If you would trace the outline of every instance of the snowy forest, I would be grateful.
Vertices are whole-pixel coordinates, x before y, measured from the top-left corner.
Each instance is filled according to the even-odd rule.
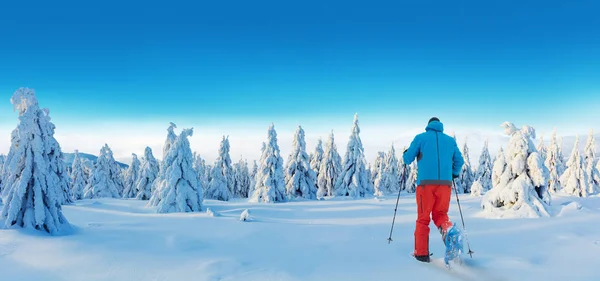
[[[109,144],[99,148],[97,161],[88,164],[76,151],[72,165],[67,167],[60,145],[54,137],[55,126],[50,120],[50,111],[39,106],[34,90],[20,87],[13,95],[10,101],[18,113],[19,123],[11,135],[11,146],[8,155],[0,155],[0,186],[2,214],[6,227],[32,228],[50,233],[58,233],[69,227],[68,219],[63,215],[61,206],[80,200],[105,197],[147,201],[146,206],[155,207],[159,213],[204,211],[203,200],[244,200],[255,203],[274,203],[298,200],[325,200],[332,197],[369,198],[415,192],[418,168],[417,163],[403,163],[401,154],[406,147],[389,146],[389,150],[378,152],[372,164],[365,158],[358,115],[354,116],[345,155],[339,155],[333,131],[313,148],[306,147],[304,128],[299,126],[294,135],[292,152],[281,156],[275,124],[268,126],[259,159],[250,163],[244,157],[232,161],[228,137],[224,136],[218,149],[219,157],[211,164],[190,149],[189,139],[194,133],[193,128],[184,128],[177,134],[177,124],[171,123],[167,126],[162,160],[155,158],[150,147],[146,147],[143,155],[132,154],[131,164],[123,169],[115,160]],[[578,137],[572,151],[565,157],[560,145],[561,141],[555,130],[548,146],[542,141],[535,145],[536,133],[534,128],[526,125],[519,127],[507,121],[499,126],[509,138],[492,159],[487,140],[478,159],[469,159],[469,147],[466,142],[459,144],[465,163],[454,187],[455,192],[481,198],[481,210],[500,215],[510,213],[528,217],[550,216],[549,208],[553,194],[560,192],[571,196],[584,197],[600,192],[600,167],[596,155],[594,133],[590,131],[588,138],[581,141],[584,146],[582,155]]]

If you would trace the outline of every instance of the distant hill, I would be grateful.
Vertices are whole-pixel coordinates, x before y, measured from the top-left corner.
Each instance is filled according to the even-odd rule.
[[[65,164],[69,167],[71,166],[74,158],[75,153],[62,153],[64,154],[64,158]],[[93,163],[95,163],[97,159],[97,156],[95,155],[79,152],[79,156],[84,159],[86,159]],[[128,168],[128,165],[117,161],[118,165],[122,168],[124,169]]]

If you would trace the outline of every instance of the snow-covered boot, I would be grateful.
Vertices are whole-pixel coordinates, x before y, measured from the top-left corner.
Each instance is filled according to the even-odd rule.
[[[442,234],[443,238],[446,248],[445,256],[444,260],[446,264],[460,256],[463,252],[463,237],[461,232],[455,223],[453,226]]]

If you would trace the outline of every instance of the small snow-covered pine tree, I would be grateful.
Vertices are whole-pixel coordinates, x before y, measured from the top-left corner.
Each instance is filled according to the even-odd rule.
[[[560,155],[561,151],[557,142],[556,133],[556,127],[552,134],[549,146],[547,148],[546,152],[545,165],[549,171],[549,191],[553,193],[561,189],[559,179],[563,172],[562,164]]]
[[[494,188],[500,185],[501,181],[501,177],[504,175],[508,165],[506,161],[506,157],[502,146],[500,146],[500,147],[495,158],[494,163],[492,169],[492,188]],[[507,180],[504,181],[507,182]]]
[[[172,122],[170,122],[169,126],[167,129],[167,137],[164,143],[163,150],[163,159],[164,159],[166,154],[167,154],[170,149],[171,146],[175,141],[177,137],[177,136],[174,131],[175,128],[177,128],[176,124]]]
[[[6,159],[6,155],[2,154],[0,154],[0,195],[1,193],[3,188],[2,186],[2,182],[4,173],[3,168]],[[2,204],[1,200],[0,198],[0,204]]]
[[[479,180],[477,180],[472,184],[471,191],[471,196],[480,196],[484,194],[485,194],[484,188],[482,184],[481,184]]]
[[[380,151],[377,155],[374,165],[370,172],[370,178],[374,185],[375,192],[374,193],[375,196],[383,196],[387,194],[387,191],[385,186],[385,177],[386,179],[385,170],[385,153]]]
[[[220,164],[222,174],[226,181],[227,187],[232,197],[234,193],[234,187],[235,175],[233,169],[232,161],[230,157],[230,145],[228,137],[223,136],[219,149],[219,155],[215,162],[215,166]]]
[[[84,190],[87,184],[88,180],[88,176],[86,173],[85,168],[79,154],[78,150],[75,150],[74,154],[74,158],[72,163],[71,182],[70,187],[71,185],[71,192],[74,200],[78,200],[83,199],[84,194]]]
[[[227,186],[227,180],[223,174],[221,165],[215,165],[211,171],[211,180],[209,183],[208,187],[204,193],[207,199],[211,199],[223,201],[228,201],[234,196],[230,191]]]
[[[463,148],[462,153],[464,160],[464,165],[463,165],[459,176],[456,181],[456,187],[459,193],[470,193],[470,188],[474,180],[474,175],[470,161],[468,144],[466,139]]]
[[[338,196],[348,196],[356,198],[364,197],[369,193],[372,188],[372,184],[367,172],[365,164],[364,153],[362,142],[360,138],[360,131],[358,119],[358,115],[355,114],[352,128],[342,166],[342,170],[337,180],[335,189]]]
[[[253,163],[252,168],[250,172],[250,184],[248,190],[248,197],[249,197],[253,194],[255,185],[256,185],[256,178],[258,171],[258,165],[256,160],[253,160]]]
[[[341,158],[338,152],[335,144],[335,140],[333,131],[331,131],[323,154],[323,158],[320,165],[319,169],[319,173],[317,181],[318,189],[317,194],[317,198],[320,199],[326,196],[335,196],[335,184],[339,175],[341,172]]]
[[[136,153],[132,153],[132,162],[126,171],[125,176],[125,181],[124,185],[125,187],[123,193],[123,198],[135,198],[137,194],[137,184],[140,174],[140,169],[141,163],[137,157]]]
[[[315,150],[311,155],[310,160],[310,168],[314,171],[315,175],[315,178],[318,178],[320,168],[324,153],[322,142],[322,138],[319,138]]]
[[[558,167],[559,176],[561,176],[564,172],[566,169],[566,161],[564,157],[563,148],[563,140],[562,136],[558,138],[558,162],[557,169]]]
[[[418,176],[418,168],[417,161],[413,161],[409,166],[408,171],[408,176],[406,181],[405,188],[406,192],[410,193],[414,193],[416,192]]]
[[[6,200],[1,213],[6,228],[14,227],[31,228],[53,234],[57,234],[72,228],[62,212],[62,203],[66,201],[66,196],[71,197],[70,192],[66,193],[64,188],[68,189],[67,174],[64,170],[63,155],[59,144],[54,137],[55,125],[50,121],[49,110],[40,108],[34,90],[27,88],[19,88],[12,96],[10,100],[14,107],[19,112],[19,122],[16,129],[12,131],[10,149],[3,166],[4,174],[3,186],[6,191]]]
[[[109,197],[110,198],[121,198],[122,196],[123,185],[120,168],[113,157],[113,153],[109,146],[106,143],[102,148],[91,173],[90,178],[84,192],[84,198],[88,199],[95,198]]]
[[[316,199],[317,187],[317,181],[315,172],[310,168],[310,159],[306,151],[305,134],[301,126],[299,126],[294,136],[292,146],[292,151],[288,158],[285,177],[286,189],[287,195],[291,197],[309,199]]]
[[[592,194],[597,193],[600,189],[600,172],[597,168],[596,149],[596,143],[593,130],[590,130],[585,148],[584,149],[584,163],[586,172],[588,176],[588,194]]]
[[[136,199],[141,200],[149,200],[154,190],[153,189],[154,183],[159,173],[159,163],[157,159],[153,156],[152,151],[150,147],[146,147],[145,150],[143,160],[140,166],[140,171],[138,179],[136,183]]]
[[[280,154],[280,150],[277,141],[277,134],[274,125],[271,124],[268,131],[268,141],[264,147],[258,172],[257,171],[256,182],[253,193],[248,202],[263,202],[267,203],[276,202],[282,202],[287,201],[286,196],[286,191],[284,177],[285,177],[284,172],[283,160]]]
[[[248,198],[249,195],[250,185],[252,182],[248,165],[247,161],[243,159],[240,159],[239,162],[234,164],[234,173],[235,177],[234,186],[234,197],[241,198]]]
[[[493,163],[490,155],[489,150],[488,140],[486,138],[482,152],[479,158],[479,163],[477,171],[475,175],[475,178],[479,185],[481,185],[481,191],[477,191],[474,193],[479,193],[483,194],[492,188],[492,177]]]
[[[395,193],[399,191],[399,184],[400,176],[398,168],[398,157],[397,159],[394,146],[392,145],[389,152],[386,155],[385,163],[385,167],[384,171],[386,176],[384,182],[384,186],[388,193]]]
[[[580,197],[588,197],[589,185],[588,175],[585,169],[585,164],[581,156],[579,149],[579,136],[576,136],[574,147],[570,157],[566,164],[567,169],[565,171],[561,176],[559,180],[560,183],[566,193]]]
[[[542,158],[543,161],[545,161],[547,157],[547,150],[546,145],[545,145],[543,136],[541,136],[540,139],[540,141],[537,147],[537,149],[539,153]]]
[[[399,190],[403,190],[403,192],[406,188],[406,185],[410,171],[409,170],[410,166],[406,166],[404,162],[403,157],[399,157],[398,160],[398,186]],[[406,151],[407,147],[405,146],[404,146],[402,151]]]
[[[494,181],[499,177],[499,182],[489,191],[484,196],[481,205],[484,210],[502,216],[508,215],[522,217],[532,217],[549,216],[550,196],[547,188],[549,176],[548,170],[543,164],[541,157],[532,141],[535,136],[535,129],[529,126],[524,126],[519,130],[511,122],[506,122],[501,125],[505,129],[505,133],[510,136],[510,139],[505,154],[507,166],[501,175],[494,174]],[[500,166],[497,162],[494,166],[494,173],[497,172],[496,168]]]
[[[206,170],[207,168],[205,160],[198,154],[197,155],[195,151],[193,155],[194,159],[193,167],[197,174],[198,175],[200,184],[203,190],[207,188],[209,182],[208,179]]]
[[[193,135],[193,129],[183,129],[172,144],[163,161],[163,169],[156,180],[157,184],[156,189],[147,205],[150,206],[157,206],[157,213],[190,212],[198,212],[202,210],[203,194],[198,177],[193,168],[193,156],[188,138]]]

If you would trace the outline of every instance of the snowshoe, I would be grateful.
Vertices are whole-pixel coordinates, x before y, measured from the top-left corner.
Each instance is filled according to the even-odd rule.
[[[463,247],[463,237],[461,231],[454,224],[450,229],[449,228],[443,237],[446,248],[444,262],[448,265],[450,261],[460,258],[460,255],[464,252]],[[459,260],[460,263],[460,259]]]

